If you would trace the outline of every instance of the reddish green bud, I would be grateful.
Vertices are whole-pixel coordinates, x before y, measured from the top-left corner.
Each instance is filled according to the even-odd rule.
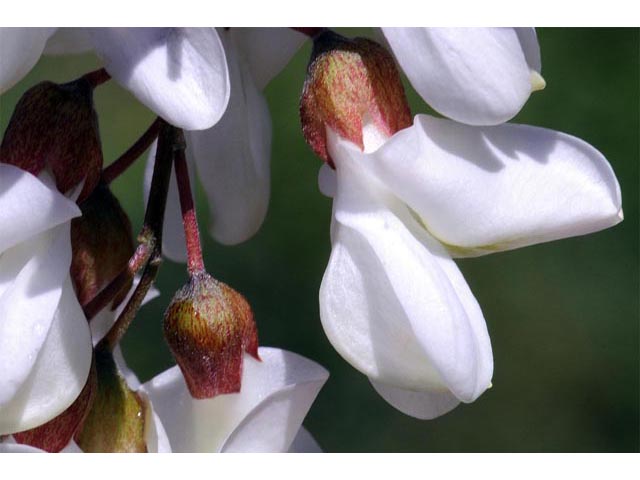
[[[87,382],[77,399],[62,413],[48,422],[38,427],[25,431],[12,434],[17,443],[26,444],[51,453],[59,452],[66,447],[77,432],[81,430],[91,408],[97,389],[97,373],[94,359],[92,363]]]
[[[82,216],[73,219],[71,223],[71,234],[72,252],[71,275],[80,305],[86,305],[99,291],[116,277],[126,266],[135,249],[130,221],[117,199],[111,192],[108,186],[100,182],[88,198],[80,204]],[[116,307],[125,296],[131,285],[130,282],[114,300],[112,308]]]
[[[119,452],[123,453],[132,452],[146,452],[147,448],[145,439],[146,403],[138,394],[130,389],[125,380],[120,374],[111,352],[105,349],[98,349],[95,353],[97,376],[97,389],[94,401],[82,428],[76,436],[76,441],[81,449],[85,452],[98,453]]]
[[[103,162],[96,111],[93,107],[93,89],[85,78],[64,84],[57,84],[50,82],[43,82],[33,87],[24,94],[16,106],[0,147],[0,162],[11,164],[37,176],[43,169],[48,168],[52,171],[59,191],[65,193],[85,181],[79,200],[86,198],[96,185],[100,176]]]
[[[326,127],[330,127],[342,137],[349,140],[364,149],[363,126],[365,122],[372,122],[379,131],[388,137],[412,124],[411,116],[401,80],[394,60],[384,47],[373,41],[363,38],[347,39],[327,29],[315,37],[312,55],[308,68],[300,104],[300,114],[304,138],[316,154],[333,166],[326,144]]]
[[[200,399],[213,397],[220,394],[240,392],[244,351],[256,358],[259,359],[257,330],[251,308],[243,296],[225,284],[216,280],[205,272],[200,272],[192,276],[188,284],[176,293],[165,314],[163,327],[166,340],[182,372],[192,397]]]

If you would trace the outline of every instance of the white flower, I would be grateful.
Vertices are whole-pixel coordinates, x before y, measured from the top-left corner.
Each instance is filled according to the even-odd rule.
[[[494,127],[472,127],[419,114],[411,127],[400,131],[388,140],[373,127],[365,126],[365,152],[328,130],[328,147],[336,168],[335,178],[326,165],[320,176],[321,190],[333,195],[332,252],[320,289],[320,311],[322,324],[332,344],[345,359],[369,377],[377,391],[397,409],[419,418],[432,418],[445,413],[461,402],[473,402],[490,384],[493,367],[491,347],[482,311],[451,257],[474,256],[597,231],[622,221],[620,188],[607,160],[589,144],[565,134],[531,126],[506,124]]]
[[[384,34],[399,63],[415,89],[430,106],[440,113],[459,122],[475,125],[494,125],[507,121],[517,114],[533,91],[544,88],[544,81],[540,75],[541,70],[540,53],[535,30],[531,28],[382,28]]]
[[[0,94],[5,92],[26,75],[37,62],[41,55],[48,39],[55,32],[56,28],[14,28],[2,27],[0,30],[0,57],[2,61],[0,64]]]
[[[113,356],[119,372],[125,380],[127,385],[132,391],[136,391],[142,401],[145,405],[144,411],[145,415],[145,424],[144,439],[148,453],[167,453],[171,452],[171,447],[167,435],[159,418],[153,407],[151,402],[145,393],[139,390],[141,385],[135,373],[128,368],[123,357],[119,346],[113,351]],[[46,451],[29,445],[17,443],[13,435],[0,442],[0,452],[10,452],[41,453]],[[78,445],[72,437],[65,448],[60,451],[62,453],[84,453]]]
[[[0,210],[0,435],[31,429],[48,421],[64,411],[75,399],[85,385],[91,363],[91,342],[88,324],[76,297],[69,272],[71,260],[70,221],[81,213],[75,203],[58,192],[51,178],[44,172],[38,178],[11,165],[0,163],[0,196],[2,203]]]
[[[180,452],[285,452],[289,450],[317,450],[317,445],[301,427],[301,423],[322,386],[328,378],[328,372],[318,364],[293,353],[278,349],[261,347],[259,352],[262,362],[244,354],[242,388],[239,393],[220,395],[210,399],[195,399],[191,397],[179,368],[175,366],[157,376],[142,387],[152,402],[167,432],[173,451]]]
[[[150,453],[158,452],[160,453],[172,451],[165,431],[149,399],[143,392],[139,392],[141,398],[145,405],[145,440]],[[136,277],[128,293],[115,310],[106,307],[97,314],[90,322],[90,328],[93,346],[97,344],[110,329],[127,304],[139,282],[140,278]],[[137,391],[141,385],[135,373],[129,369],[124,360],[120,347],[118,346],[114,349],[113,356],[120,373],[132,391]],[[0,442],[0,451],[8,451],[41,452],[45,451],[28,445],[17,444],[13,436],[9,436],[4,442]],[[82,453],[81,449],[72,438],[61,453]],[[159,296],[158,290],[153,286],[143,300],[142,305]]]
[[[126,365],[120,349],[114,349],[114,358],[120,372],[129,387],[138,393],[146,404],[145,439],[149,453],[183,452],[320,452],[320,448],[311,435],[300,425],[320,389],[328,377],[327,371],[313,362],[293,353],[273,348],[260,348],[262,363],[246,355],[242,390],[238,393],[218,396],[212,399],[195,400],[190,395],[178,366],[167,370],[141,386],[137,377]],[[43,452],[39,449],[26,445],[16,444],[12,436],[0,442],[0,452]],[[82,453],[80,448],[72,439],[62,452]]]
[[[0,28],[0,57],[4,60],[0,64],[0,93],[6,91],[24,76],[35,64],[50,40],[49,53],[76,53],[93,48],[104,63],[106,69],[112,77],[158,115],[177,127],[194,130],[209,128],[217,122],[225,111],[229,97],[229,80],[224,49],[214,28],[113,28],[59,29],[41,28]]]
[[[209,233],[222,244],[235,244],[243,242],[255,234],[264,220],[269,202],[270,186],[271,122],[267,103],[261,91],[286,64],[305,39],[304,35],[285,28],[232,28],[219,31],[226,52],[231,86],[231,94],[227,110],[219,122],[210,129],[186,133],[187,155],[193,185],[195,167],[207,197],[210,214]],[[163,234],[163,253],[172,260],[184,262],[187,257],[175,176],[173,172],[171,181]],[[151,148],[145,174],[145,199],[149,193],[155,156],[155,148]]]

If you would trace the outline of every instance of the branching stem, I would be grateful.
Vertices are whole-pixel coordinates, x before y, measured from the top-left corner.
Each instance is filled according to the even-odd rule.
[[[175,152],[185,147],[178,129],[165,123],[161,122],[151,187],[144,220],[144,224],[139,237],[141,245],[131,259],[133,263],[147,261],[140,281],[126,305],[114,324],[97,347],[112,350],[119,342],[129,327],[156,277],[161,261],[161,254],[162,232],[171,171]],[[143,249],[142,245],[148,245],[149,251]]]
[[[151,145],[158,135],[162,121],[159,117],[155,120],[135,143],[117,159],[104,169],[102,175],[104,182],[109,184],[130,167]]]
[[[111,79],[110,74],[103,68],[90,72],[81,77],[88,82],[92,88],[96,88],[96,87],[101,85]]]

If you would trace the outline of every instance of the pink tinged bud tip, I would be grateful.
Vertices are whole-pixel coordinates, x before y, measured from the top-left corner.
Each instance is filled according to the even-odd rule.
[[[93,91],[88,81],[82,78],[65,84],[45,82],[35,85],[24,94],[16,106],[0,146],[0,162],[14,165],[36,176],[45,168],[49,168],[54,176],[58,190],[62,193],[66,193],[84,181],[84,187],[77,201],[81,201],[91,193],[100,178],[103,161],[99,132],[97,115],[93,107]]]
[[[95,360],[93,360],[85,386],[76,400],[62,413],[48,422],[36,428],[13,434],[17,443],[25,444],[52,453],[57,453],[64,449],[72,439],[82,428],[92,406],[97,390],[97,373]]]
[[[314,37],[314,45],[300,102],[300,112],[303,134],[307,142],[318,156],[333,166],[332,161],[327,150],[326,127],[329,127],[342,137],[349,140],[364,150],[363,127],[366,122],[372,122],[384,135],[389,136],[412,124],[411,115],[400,77],[393,58],[385,48],[373,41],[361,38],[349,39],[327,30]]]
[[[165,314],[163,327],[166,340],[185,378],[186,383],[192,397],[199,399],[210,398],[222,394],[240,392],[244,351],[259,360],[257,331],[251,308],[243,296],[225,284],[216,280],[205,272],[193,274],[188,284],[176,293]]]

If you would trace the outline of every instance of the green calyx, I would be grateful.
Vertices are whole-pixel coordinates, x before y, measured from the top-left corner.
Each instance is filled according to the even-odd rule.
[[[146,452],[145,429],[146,405],[140,395],[130,389],[118,370],[112,354],[105,349],[100,349],[95,352],[98,383],[97,390],[93,405],[80,432],[76,437],[76,441],[84,452],[102,453],[113,452]]]

